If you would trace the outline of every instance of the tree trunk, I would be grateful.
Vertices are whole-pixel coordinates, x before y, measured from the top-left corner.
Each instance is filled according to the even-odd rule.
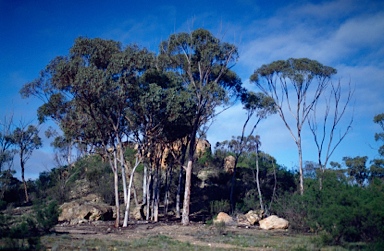
[[[136,162],[134,168],[132,170],[130,177],[128,189],[128,196],[125,211],[125,215],[124,220],[123,227],[127,227],[128,222],[129,218],[130,207],[131,189],[133,181],[134,173],[136,169],[140,162],[136,157]]]
[[[234,213],[235,209],[235,204],[233,196],[236,182],[236,174],[237,168],[238,156],[236,156],[233,172],[231,180],[230,198],[230,200],[231,212]]]
[[[301,137],[299,133],[297,144],[298,149],[299,163],[299,168],[300,190],[300,194],[303,195],[304,193],[304,186],[303,173],[303,169],[302,152]]]
[[[136,208],[137,207],[140,205],[138,201],[137,194],[137,192],[134,181],[132,184],[134,199]]]
[[[264,210],[264,206],[263,203],[261,190],[260,186],[259,175],[259,168],[258,151],[258,146],[256,149],[256,180],[258,192],[260,205],[261,210]]]
[[[159,185],[160,181],[159,176],[159,167],[157,164],[156,169],[154,182],[153,195],[153,220],[154,222],[158,222],[159,203]]]
[[[142,203],[144,206],[147,202],[147,180],[148,182],[147,169],[148,169],[147,164],[144,164],[143,181],[143,196]]]
[[[117,149],[119,153],[121,168],[122,183],[123,187],[124,201],[124,205],[127,205],[128,197],[129,196],[127,189],[126,173],[125,166],[125,162],[124,155],[123,146],[119,137],[117,137],[118,141],[118,145]]]
[[[183,203],[182,220],[182,224],[185,225],[189,225],[190,202],[191,186],[191,182],[192,172],[194,157],[195,150],[196,136],[198,129],[199,125],[198,121],[200,120],[200,116],[197,116],[194,122],[194,124],[192,132],[190,138],[188,153],[188,162],[186,170],[185,183],[184,199]]]
[[[183,167],[185,159],[186,151],[186,145],[184,144],[182,144],[182,154],[181,159],[180,170],[178,178],[178,184],[176,198],[176,218],[180,218],[181,217],[180,208],[181,194],[182,184],[184,173],[184,169]]]
[[[21,153],[20,159],[21,171],[21,175],[24,188],[25,196],[25,202],[28,203],[29,201],[29,197],[27,189],[27,186],[24,175],[25,171],[24,161],[23,163],[22,159],[23,157]]]
[[[120,208],[119,199],[118,182],[118,175],[117,166],[116,151],[114,151],[114,162],[112,168],[114,176],[114,182],[115,198],[116,216],[115,226],[116,228],[119,227],[120,221]]]
[[[185,225],[189,225],[189,212],[191,188],[191,183],[192,169],[193,161],[190,159],[188,162],[186,170],[185,186],[184,197],[183,207],[182,216],[182,224]]]
[[[172,180],[172,167],[168,167],[166,170],[165,190],[164,199],[164,217],[167,218],[168,218],[168,214],[169,198],[169,192]]]
[[[118,175],[117,171],[118,170],[114,171],[114,179],[115,195],[115,199],[116,215],[115,226],[116,228],[119,227],[120,221],[120,209],[119,200],[118,183]]]
[[[151,211],[151,195],[152,179],[152,172],[151,172],[148,177],[147,186],[147,191],[146,206],[147,204],[146,213],[146,220],[148,221],[150,219]]]

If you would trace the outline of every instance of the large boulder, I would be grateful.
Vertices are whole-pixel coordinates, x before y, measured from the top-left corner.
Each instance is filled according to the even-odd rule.
[[[289,225],[289,222],[286,220],[275,215],[271,215],[271,216],[259,221],[260,228],[265,230],[280,229],[287,229]]]
[[[257,211],[251,210],[246,214],[245,215],[241,214],[237,215],[237,222],[239,226],[250,226],[254,225],[260,221],[262,219],[264,211],[263,210]]]
[[[262,219],[264,211],[262,210],[257,211],[251,210],[246,214],[245,215],[245,216],[248,222],[252,225],[256,224],[257,223]]]
[[[198,158],[200,158],[207,152],[211,152],[211,144],[205,139],[198,139],[196,143],[196,154]]]
[[[232,217],[228,215],[228,214],[224,212],[219,212],[217,216],[215,220],[214,218],[214,224],[218,224],[218,223],[222,222],[226,225],[236,225],[236,224]]]
[[[226,173],[232,173],[234,172],[235,162],[235,157],[231,155],[227,156],[224,160],[224,169]]]
[[[77,200],[65,203],[62,205],[60,207],[61,212],[58,219],[59,222],[69,222],[69,224],[73,225],[91,221],[106,220],[112,220],[113,216],[113,211],[112,207],[105,203],[101,202],[98,196],[93,195],[89,195],[82,199]]]

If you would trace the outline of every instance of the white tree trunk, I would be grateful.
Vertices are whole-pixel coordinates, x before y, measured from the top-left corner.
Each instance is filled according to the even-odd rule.
[[[193,163],[192,160],[189,160],[187,165],[186,172],[185,187],[184,198],[182,216],[182,224],[184,225],[188,225],[189,223],[190,199],[191,187],[191,183],[192,167]]]
[[[141,161],[136,158],[136,162],[134,168],[132,170],[130,177],[128,189],[128,196],[126,205],[125,209],[125,213],[123,227],[127,227],[128,222],[129,218],[130,206],[130,201],[131,195],[130,197],[131,191],[131,189],[133,181],[134,173],[137,167]]]

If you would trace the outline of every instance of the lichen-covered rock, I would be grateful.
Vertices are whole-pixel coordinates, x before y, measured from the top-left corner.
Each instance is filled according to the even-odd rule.
[[[198,139],[196,143],[196,151],[195,151],[198,158],[202,157],[206,152],[211,152],[211,144],[205,139]]]
[[[262,210],[257,211],[251,210],[246,214],[238,214],[237,217],[237,224],[240,226],[250,226],[254,225],[260,221],[262,219],[264,211]]]
[[[106,220],[112,220],[113,216],[113,212],[112,207],[105,203],[101,202],[97,196],[88,195],[88,196],[82,199],[77,200],[65,203],[62,205],[60,207],[61,212],[58,219],[59,222],[64,222],[62,221],[68,222],[72,225],[79,224],[85,222],[91,221]]]
[[[271,215],[271,216],[259,221],[260,228],[265,230],[280,229],[287,229],[289,225],[289,222],[286,220],[275,215]]]
[[[236,224],[232,217],[228,215],[228,214],[224,212],[219,212],[217,216],[215,220],[214,218],[214,224],[216,224],[222,222],[226,225],[236,225]]]
[[[245,215],[245,216],[248,222],[252,225],[256,224],[257,223],[262,219],[264,211],[262,210],[257,211],[251,210],[246,214]]]
[[[224,160],[224,169],[226,173],[233,173],[234,171],[235,161],[235,157],[231,155],[227,156]]]

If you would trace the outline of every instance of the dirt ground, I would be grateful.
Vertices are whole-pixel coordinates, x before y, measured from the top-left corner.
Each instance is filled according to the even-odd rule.
[[[71,226],[67,225],[59,225],[55,227],[55,232],[69,234],[72,238],[81,239],[94,239],[123,241],[131,241],[145,237],[149,237],[161,235],[169,237],[174,240],[189,243],[194,246],[198,246],[215,249],[236,250],[276,250],[276,249],[263,245],[256,247],[246,247],[225,243],[226,235],[244,236],[247,238],[257,238],[257,239],[274,236],[276,237],[293,236],[286,230],[268,231],[262,230],[255,226],[249,227],[244,227],[226,226],[224,230],[220,229],[216,226],[199,223],[192,223],[188,226],[184,226],[179,223],[171,222],[146,223],[142,222],[131,224],[126,228],[113,228],[114,222],[94,222],[80,225]]]

